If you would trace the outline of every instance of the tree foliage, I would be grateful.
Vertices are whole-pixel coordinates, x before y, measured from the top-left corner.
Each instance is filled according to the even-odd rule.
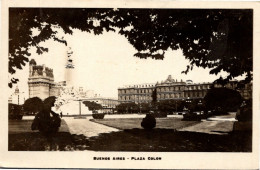
[[[120,113],[128,113],[126,112],[131,113],[136,113],[140,111],[140,109],[139,105],[135,104],[137,103],[132,102],[130,103],[120,103],[120,104],[116,106],[117,111]]]
[[[62,37],[58,37],[55,28],[60,28],[67,34],[72,34],[74,29],[78,29],[82,31],[92,32],[96,35],[101,34],[105,31],[113,31],[118,30],[118,33],[126,37],[131,45],[137,50],[136,57],[143,58],[163,59],[166,51],[170,49],[174,50],[181,49],[185,57],[190,63],[184,73],[186,73],[195,66],[206,68],[210,68],[210,74],[217,74],[222,71],[226,71],[229,75],[224,80],[229,80],[241,75],[246,74],[246,83],[252,80],[252,47],[253,11],[249,9],[164,9],[97,9],[93,8],[89,9],[77,8],[70,9],[66,8],[9,8],[9,71],[12,75],[16,69],[21,69],[28,61],[29,54],[28,50],[31,46],[36,47],[36,53],[41,54],[44,52],[48,52],[48,48],[42,47],[40,43],[50,39],[66,44],[66,40]],[[19,80],[12,78],[9,84],[10,87]],[[33,29],[39,31],[38,35],[33,35]]]
[[[94,110],[99,110],[103,108],[102,105],[95,102],[87,101],[83,101],[83,105],[84,103],[86,107],[87,106],[89,110],[93,111]]]
[[[24,111],[35,113],[38,112],[43,109],[43,102],[40,98],[36,97],[32,97],[34,98],[30,98],[26,100],[23,106],[24,107]]]
[[[223,111],[235,111],[238,109],[242,102],[242,97],[238,91],[226,88],[213,88],[209,90],[204,98],[205,104],[206,109],[210,110]]]
[[[158,110],[161,111],[165,112],[170,113],[177,111],[183,111],[183,109],[185,105],[185,101],[179,100],[162,100],[158,102],[157,101],[156,107],[157,105]]]
[[[45,106],[50,108],[53,107],[56,100],[56,97],[54,96],[50,96],[46,98],[46,100],[45,98],[43,102]]]

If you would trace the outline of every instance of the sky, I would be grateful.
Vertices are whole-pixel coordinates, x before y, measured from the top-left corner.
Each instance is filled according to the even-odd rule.
[[[73,30],[73,35],[65,35],[60,30],[58,36],[64,37],[68,44],[67,46],[51,39],[40,44],[43,46],[49,48],[49,52],[38,55],[35,48],[32,48],[28,51],[32,54],[28,59],[35,59],[38,65],[44,64],[48,67],[53,69],[55,82],[63,81],[65,78],[65,68],[67,57],[67,52],[70,47],[73,52],[72,57],[75,67],[73,71],[73,82],[76,87],[83,87],[87,90],[93,90],[101,96],[106,97],[117,98],[117,89],[125,85],[141,84],[146,83],[153,83],[160,82],[168,77],[168,75],[172,75],[172,78],[180,80],[193,80],[193,82],[211,82],[218,78],[221,74],[224,78],[226,74],[223,72],[218,75],[209,75],[209,69],[198,68],[196,67],[186,75],[180,73],[185,70],[189,62],[183,55],[182,50],[168,50],[165,54],[165,58],[162,60],[146,59],[141,59],[133,56],[137,52],[124,36],[120,35],[115,32],[105,32],[100,35],[95,35],[92,33],[82,32],[79,30]],[[21,92],[28,96],[28,90],[29,62],[22,70],[17,70],[17,74],[13,75],[21,80],[17,84]],[[14,92],[14,88],[10,90]]]

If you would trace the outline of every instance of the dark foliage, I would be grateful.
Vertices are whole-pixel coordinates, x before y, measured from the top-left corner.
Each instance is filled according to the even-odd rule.
[[[103,108],[102,105],[95,102],[87,101],[83,101],[83,105],[84,103],[86,107],[87,106],[89,110],[94,111],[95,110],[99,110]]]
[[[92,116],[94,119],[104,119],[105,113],[93,113]]]
[[[139,104],[138,106],[136,103],[132,102],[130,103],[120,103],[120,104],[116,106],[116,109],[118,113],[138,113],[140,110]]]
[[[131,103],[122,103],[116,106],[116,108],[119,114],[120,113],[122,114],[127,113],[146,113],[150,111],[151,107],[152,106],[148,103],[143,103],[137,104],[133,102],[129,102]]]
[[[183,115],[183,119],[181,120],[186,121],[201,121],[202,117],[201,115],[197,115],[197,113],[193,112],[189,112]]]
[[[209,110],[213,110],[217,112],[224,112],[231,111],[235,111],[239,108],[240,104],[241,106],[242,98],[239,92],[238,91],[226,88],[213,88],[209,90],[204,98],[205,102],[206,109]]]
[[[30,98],[26,100],[23,106],[25,111],[30,113],[34,113],[33,114],[37,112],[38,112],[43,109],[43,102],[40,98],[36,97],[32,97],[34,98]]]
[[[51,96],[47,98],[43,101],[43,102],[45,106],[50,108],[53,107],[56,100],[56,97],[55,96]]]
[[[156,104],[156,108],[157,106],[158,111],[163,112],[167,112],[165,113],[171,114],[176,111],[182,111],[186,103],[184,102],[186,101],[178,100],[160,100],[162,101],[158,101]]]
[[[155,117],[151,114],[146,114],[146,115],[145,119],[144,117],[141,123],[141,126],[145,129],[150,130],[156,127],[156,121]]]
[[[185,74],[195,66],[206,68],[210,68],[210,74],[217,74],[222,71],[226,71],[229,75],[225,78],[225,82],[246,73],[245,81],[248,82],[252,80],[252,47],[253,11],[249,9],[207,9],[107,9],[92,9],[74,8],[70,9],[66,8],[9,8],[9,71],[12,75],[17,69],[21,69],[29,61],[28,58],[31,54],[27,52],[30,46],[36,47],[36,53],[41,54],[48,51],[47,48],[40,46],[40,43],[50,39],[63,43],[67,45],[66,39],[57,36],[57,32],[53,28],[60,28],[67,34],[72,34],[74,29],[78,29],[82,31],[92,32],[96,35],[102,34],[103,31],[115,31],[114,27],[119,29],[118,33],[126,37],[131,45],[137,50],[136,57],[143,58],[163,59],[166,50],[171,49],[173,50],[182,49],[186,59],[190,60],[190,64],[184,72]],[[38,30],[40,34],[33,36],[32,34],[32,28]],[[11,78],[9,86],[18,81],[18,79]]]
[[[153,116],[156,118],[163,118],[167,117],[167,112],[159,111],[155,111],[155,113],[153,113]]]
[[[249,100],[245,101],[239,109],[236,115],[236,118],[238,121],[245,122],[247,121],[252,122],[252,100]]]
[[[24,112],[23,114],[23,109],[21,105],[11,104],[9,102],[8,107],[8,118],[12,120],[21,120],[23,116]]]
[[[198,99],[193,99],[191,100],[187,100],[183,102],[185,102],[184,104],[186,108],[192,112],[195,111],[201,111],[205,110],[205,104],[204,100]]]

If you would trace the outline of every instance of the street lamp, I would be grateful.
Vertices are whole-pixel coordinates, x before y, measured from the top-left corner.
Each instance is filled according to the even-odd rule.
[[[79,115],[81,115],[81,101],[83,100],[78,99],[79,103]]]

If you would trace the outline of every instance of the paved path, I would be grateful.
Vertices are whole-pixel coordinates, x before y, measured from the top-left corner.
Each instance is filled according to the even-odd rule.
[[[233,126],[234,122],[230,121],[204,121],[200,123],[195,125],[180,129],[178,130],[181,131],[187,131],[196,132],[212,134],[227,134],[233,130]]]
[[[109,133],[115,131],[120,131],[117,129],[113,128],[96,123],[89,121],[89,118],[83,119],[75,119],[72,117],[64,117],[63,119],[65,120],[69,128],[70,133],[73,134],[81,135],[82,134],[87,137],[97,136],[101,133]]]

